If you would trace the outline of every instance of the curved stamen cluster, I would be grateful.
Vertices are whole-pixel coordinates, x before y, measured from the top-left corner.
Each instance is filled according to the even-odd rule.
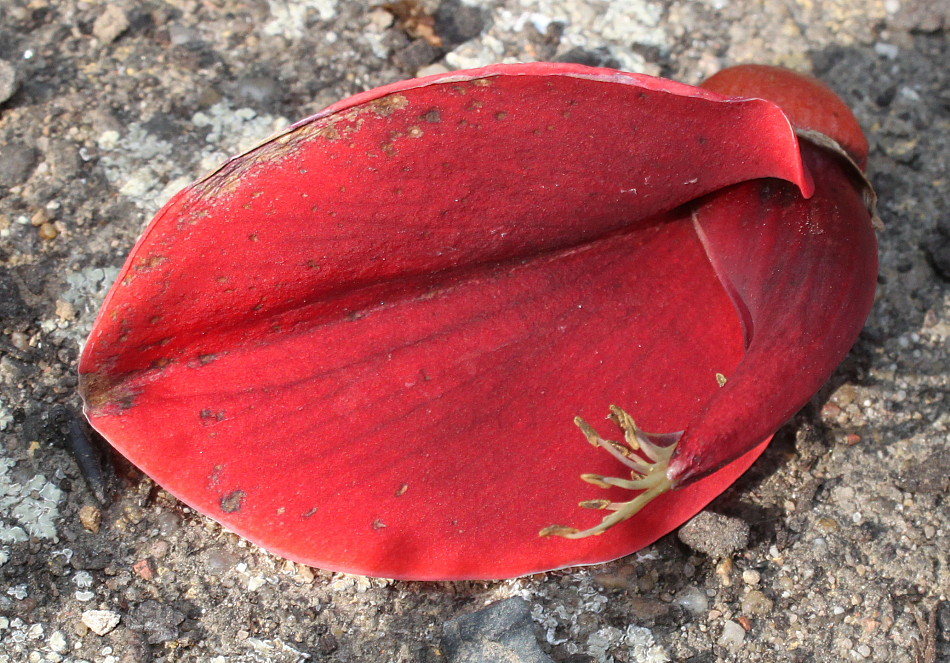
[[[612,511],[597,525],[585,530],[557,525],[546,527],[539,532],[540,536],[558,536],[574,539],[601,534],[613,526],[630,518],[656,497],[670,489],[672,483],[665,474],[680,434],[655,435],[647,433],[638,428],[630,415],[618,406],[610,405],[610,417],[623,431],[625,445],[603,438],[583,419],[576,417],[574,421],[591,445],[604,449],[631,470],[631,478],[627,479],[591,474],[582,474],[580,479],[602,488],[618,487],[642,492],[630,501],[614,502],[604,499],[582,501],[578,505],[584,508]]]

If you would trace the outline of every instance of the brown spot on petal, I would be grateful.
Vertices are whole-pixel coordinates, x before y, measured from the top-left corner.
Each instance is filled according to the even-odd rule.
[[[220,499],[220,509],[226,513],[234,513],[240,511],[243,505],[246,495],[244,491],[239,490],[235,490]]]

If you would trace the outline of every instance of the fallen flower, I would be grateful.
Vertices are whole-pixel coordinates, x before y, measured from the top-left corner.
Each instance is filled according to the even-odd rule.
[[[146,228],[109,293],[80,361],[81,389],[90,423],[135,464],[183,501],[271,551],[301,563],[346,572],[412,579],[499,578],[620,557],[648,544],[691,517],[751,465],[776,429],[818,389],[853,343],[869,309],[875,284],[876,247],[859,168],[854,118],[834,96],[828,107],[845,131],[825,137],[827,126],[793,108],[821,84],[772,68],[709,80],[714,91],[612,70],[540,63],[489,67],[397,83],[346,99],[224,165],[175,196]],[[575,443],[569,421],[602,413],[611,402],[625,443],[610,442],[578,420],[591,446]],[[604,522],[576,529],[551,523],[580,522],[583,506],[611,510]],[[777,77],[790,99],[757,100],[759,81]],[[590,496],[578,475],[609,492]]]

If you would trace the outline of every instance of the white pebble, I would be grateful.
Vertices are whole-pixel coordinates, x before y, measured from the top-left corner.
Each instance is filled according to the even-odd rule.
[[[742,626],[731,620],[724,623],[722,633],[717,643],[731,651],[736,651],[742,646],[746,633]]]
[[[703,614],[708,610],[708,600],[705,592],[694,586],[689,586],[676,594],[674,601],[695,617]]]
[[[98,635],[102,636],[112,631],[118,624],[120,620],[120,616],[117,612],[106,610],[90,610],[82,612],[81,621],[92,631]]]
[[[58,653],[63,653],[69,648],[64,633],[61,631],[56,631],[51,634],[48,644],[51,650]]]

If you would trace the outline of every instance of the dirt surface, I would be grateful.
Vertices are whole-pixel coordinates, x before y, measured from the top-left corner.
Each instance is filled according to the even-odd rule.
[[[505,618],[528,620],[512,643],[533,633],[539,652],[507,652],[503,660],[606,661],[950,661],[950,551],[948,362],[950,253],[947,174],[950,151],[950,76],[946,1],[644,0],[498,0],[476,6],[449,0],[422,4],[435,21],[395,20],[390,12],[340,0],[154,0],[107,3],[73,0],[0,0],[0,640],[0,661],[389,661],[500,660],[504,657],[444,637],[468,633]],[[169,195],[228,156],[348,94],[413,75],[505,61],[579,60],[695,82],[729,64],[752,61],[790,66],[822,77],[852,106],[871,140],[870,175],[882,202],[881,263],[877,303],[856,348],[825,389],[779,434],[759,463],[684,533],[686,542],[724,536],[704,554],[671,535],[636,555],[602,566],[495,583],[405,583],[334,574],[287,563],[259,550],[191,511],[122,463],[112,504],[103,508],[83,479],[70,446],[63,406],[79,409],[74,363],[103,295],[143,225]],[[450,621],[512,596],[527,600],[482,620]]]

